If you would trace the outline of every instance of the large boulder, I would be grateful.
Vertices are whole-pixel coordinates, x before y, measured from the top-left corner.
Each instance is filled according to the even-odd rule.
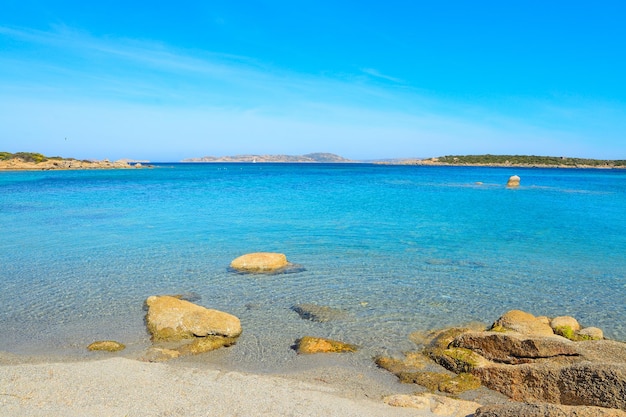
[[[146,301],[148,312],[146,316],[147,327],[155,341],[166,341],[177,340],[214,335],[228,337],[238,337],[242,331],[240,320],[236,317],[230,314],[216,310],[210,309],[170,296],[151,296]]]
[[[280,253],[260,252],[258,253],[252,253],[243,255],[235,259],[231,262],[230,267],[236,271],[250,273],[260,273],[275,272],[289,266],[290,264],[287,260],[286,255]]]
[[[519,310],[510,310],[493,323],[492,330],[499,331],[514,331],[525,335],[542,336],[551,336],[555,334],[549,324],[529,313]]]
[[[481,383],[488,388],[506,395],[515,401],[532,402],[544,402],[568,405],[586,405],[626,410],[626,364],[607,364],[587,362],[570,364],[566,365],[548,362],[511,365],[493,363],[487,366],[479,366],[472,369],[471,374],[480,379]]]
[[[487,359],[497,362],[511,364],[527,363],[534,360],[549,358],[578,356],[579,354],[574,342],[558,336],[549,336],[531,337],[512,332],[503,333],[502,332],[468,332],[460,335],[451,342],[452,347],[469,349]]]
[[[491,331],[479,331],[461,328],[454,328],[429,333],[429,340],[419,339],[419,344],[424,346],[423,353],[440,365],[457,374],[470,373],[481,381],[484,386],[504,394],[517,401],[548,403],[574,406],[601,407],[626,410],[626,343],[616,341],[579,338],[572,341],[553,333],[548,321],[518,310],[507,313],[494,323]],[[405,380],[418,383],[429,382],[428,375],[419,375],[419,369],[410,369],[401,361],[390,359],[380,360],[376,362]],[[575,324],[569,319],[560,319],[555,322],[564,326],[568,324],[576,328]],[[513,412],[505,415],[536,415]],[[441,391],[441,380],[436,385]]]

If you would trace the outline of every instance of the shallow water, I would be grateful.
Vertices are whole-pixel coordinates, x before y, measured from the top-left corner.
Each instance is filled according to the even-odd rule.
[[[626,170],[531,169],[511,168],[298,164],[159,164],[156,168],[136,170],[0,172],[0,283],[0,350],[27,354],[50,353],[80,355],[93,340],[115,339],[140,348],[149,343],[143,320],[145,298],[155,294],[193,294],[199,304],[233,313],[242,319],[244,333],[237,345],[214,357],[270,370],[292,359],[294,339],[309,334],[340,339],[363,346],[363,356],[412,348],[407,336],[410,332],[475,321],[489,323],[511,308],[523,309],[537,315],[573,315],[584,325],[601,327],[608,338],[626,339]],[[296,273],[255,276],[235,274],[227,269],[231,260],[242,254],[259,251],[280,251],[305,270]],[[320,324],[301,319],[290,307],[300,303],[314,303],[346,310],[346,318]],[[515,190],[503,186],[512,174],[520,175],[523,185]]]

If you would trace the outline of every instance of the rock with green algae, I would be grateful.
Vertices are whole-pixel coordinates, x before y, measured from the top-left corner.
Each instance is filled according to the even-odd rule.
[[[87,346],[87,349],[91,351],[100,351],[115,352],[119,351],[124,350],[126,346],[120,342],[109,340],[104,341],[98,341],[94,342]]]
[[[296,343],[296,350],[298,354],[332,353],[337,353],[356,352],[357,346],[339,341],[317,337],[306,336],[299,339]]]
[[[477,389],[481,387],[480,379],[469,373],[462,373],[446,381],[443,381],[439,384],[438,389],[439,391],[455,395],[463,392]]]
[[[231,338],[219,336],[205,336],[207,337],[196,338],[190,343],[184,345],[176,349],[181,355],[193,355],[212,351],[224,347],[228,347],[234,345],[236,342],[237,338]]]
[[[375,358],[376,365],[396,375],[402,372],[414,372],[425,368],[430,361],[431,360],[420,352],[406,352],[404,358],[402,359],[380,356]]]

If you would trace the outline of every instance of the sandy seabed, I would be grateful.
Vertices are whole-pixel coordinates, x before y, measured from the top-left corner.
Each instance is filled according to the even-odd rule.
[[[54,362],[7,364],[0,365],[0,413],[3,417],[44,416],[48,417],[101,416],[139,417],[140,416],[340,416],[344,417],[385,416],[436,416],[431,411],[388,406],[379,398],[351,395],[331,384],[314,383],[273,375],[260,375],[159,363],[151,363],[118,357],[76,362]]]

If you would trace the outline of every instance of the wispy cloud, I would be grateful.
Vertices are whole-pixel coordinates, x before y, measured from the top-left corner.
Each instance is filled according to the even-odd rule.
[[[404,83],[404,81],[398,78],[387,75],[381,73],[377,70],[372,68],[362,68],[361,71],[373,77],[389,81],[396,83]]]

